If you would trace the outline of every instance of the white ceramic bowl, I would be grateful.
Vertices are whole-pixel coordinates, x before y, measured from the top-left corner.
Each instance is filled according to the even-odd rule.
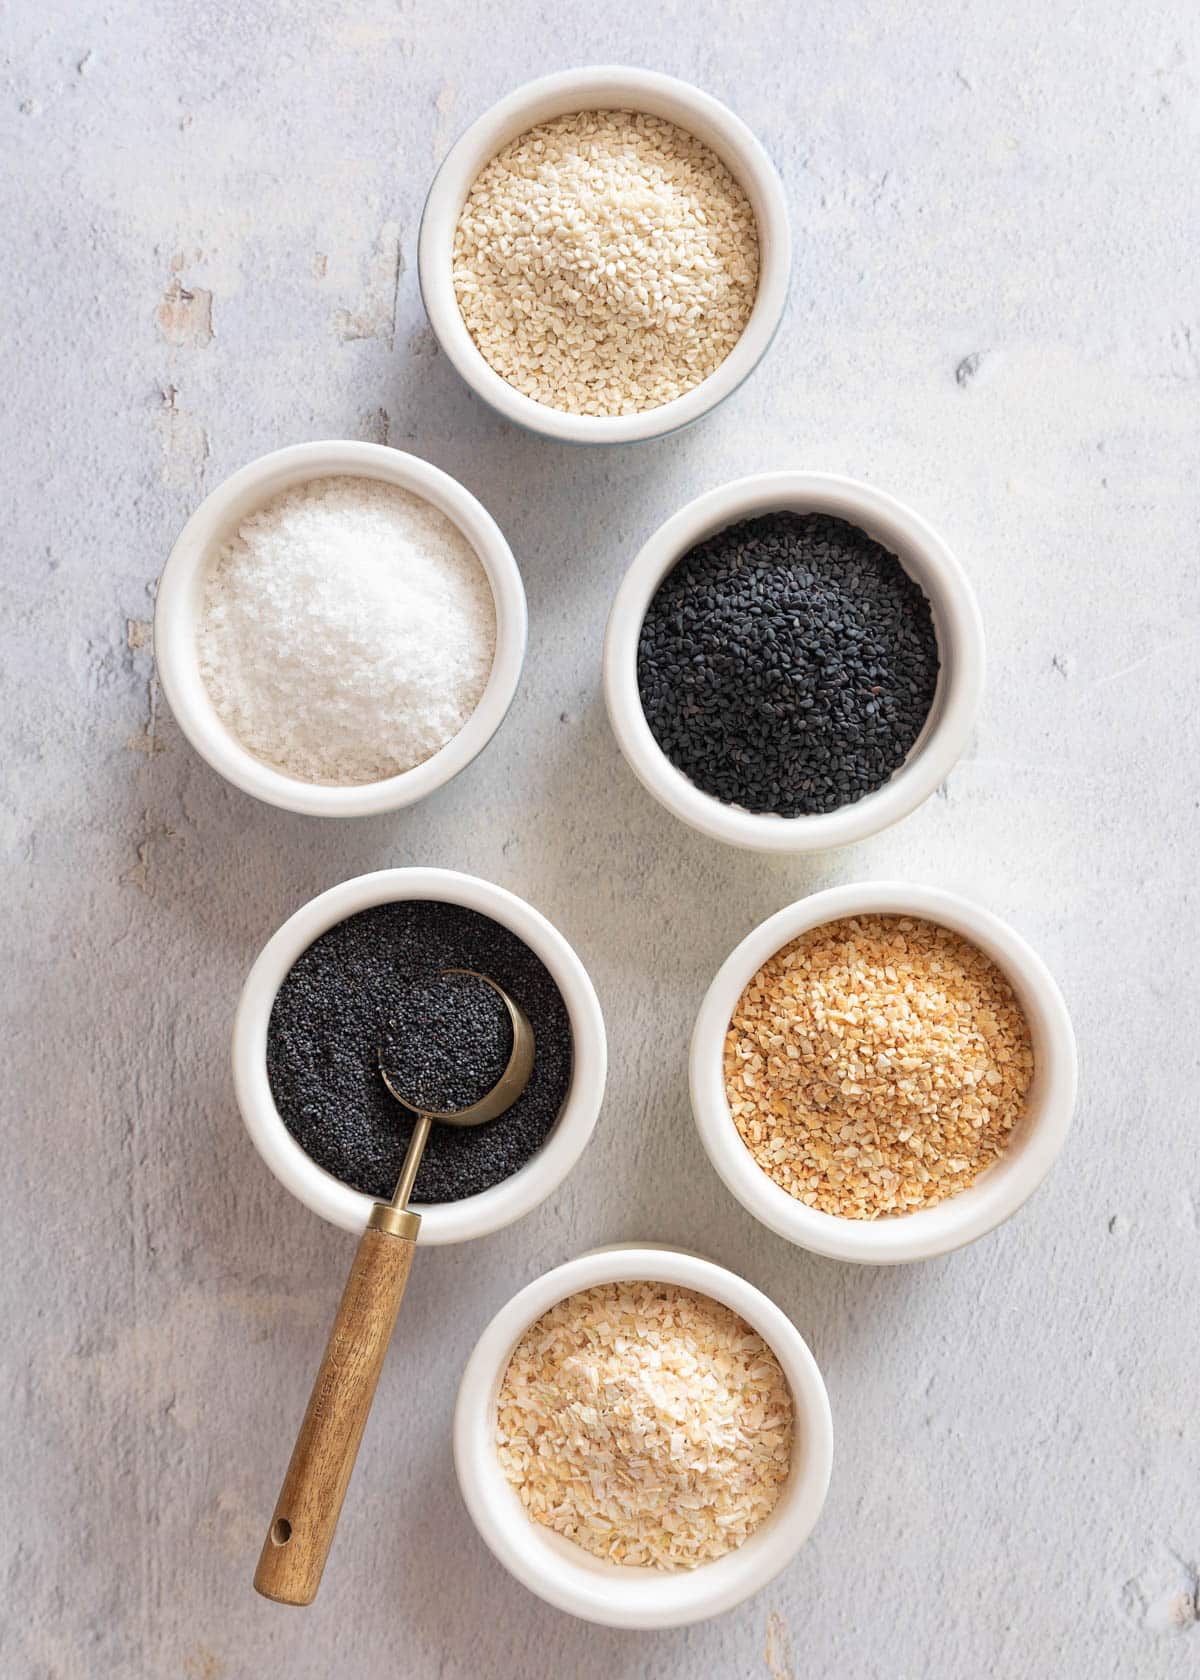
[[[516,691],[525,653],[527,617],[522,580],[511,550],[495,522],[475,497],[453,478],[422,460],[381,445],[333,440],[287,447],[254,460],[215,489],[192,515],[168,558],[158,587],[154,623],[154,648],[159,678],[175,719],[195,750],[230,783],[270,804],[298,812],[327,816],[357,816],[389,811],[413,803],[450,780],[484,748],[503,720]],[[308,480],[328,476],[366,477],[394,485],[426,499],[458,527],[478,555],[492,589],[496,616],[496,651],[491,673],[477,707],[459,733],[421,765],[376,783],[342,786],[308,782],[284,774],[249,752],[219,718],[198,670],[195,626],[202,609],[204,575],[209,559],[248,516],[277,495]]]
[[[716,406],[748,377],[770,345],[784,310],[791,262],[791,245],[786,200],[778,174],[759,142],[741,120],[711,96],[675,78],[647,70],[604,66],[561,72],[523,85],[484,113],[456,142],[435,175],[424,209],[419,238],[418,267],[421,292],[431,325],[443,350],[466,383],[498,413],[529,430],[562,442],[614,444],[656,438],[688,425]],[[730,355],[706,380],[670,403],[632,416],[585,416],[554,409],[519,392],[491,368],[469,334],[455,296],[452,274],[453,239],[463,205],[478,174],[505,145],[534,126],[565,114],[598,109],[639,111],[667,119],[703,141],[718,155],[747,194],[756,217],[760,251],[759,290],[746,328]]]
[[[491,1321],[470,1357],[461,1382],[454,1419],[454,1457],[461,1490],[472,1519],[493,1554],[522,1584],[551,1604],[585,1620],[616,1627],[650,1629],[680,1626],[721,1614],[761,1589],[789,1562],[810,1534],[824,1503],[832,1464],[832,1422],[824,1380],[802,1336],[783,1312],[750,1283],[706,1259],[652,1244],[622,1245],[588,1254],[549,1271],[519,1292]],[[610,1564],[530,1519],[500,1468],[495,1445],[496,1406],[503,1377],[518,1340],[535,1320],[565,1297],[587,1288],[622,1281],[664,1282],[691,1289],[727,1305],[759,1332],[778,1357],[792,1391],[797,1439],[791,1472],[773,1514],[738,1550],[694,1570],[670,1573]]]
[[[267,1024],[278,988],[302,952],[330,927],[373,905],[403,900],[445,901],[474,909],[514,932],[542,960],[559,989],[569,1014],[574,1064],[568,1094],[556,1124],[540,1150],[512,1176],[480,1194],[450,1203],[414,1204],[421,1217],[419,1244],[437,1245],[490,1234],[528,1213],[557,1187],[576,1164],[591,1136],[600,1108],[606,1076],[606,1037],[599,1002],[587,973],[568,942],[541,914],[512,893],[475,877],[443,869],[401,867],[359,876],[324,892],[293,914],[267,943],[249,972],[236,1013],[233,1038],[233,1072],[238,1105],[253,1144],[279,1182],[316,1214],[356,1234],[365,1228],[374,1200],[330,1175],[310,1158],[288,1132],[272,1098],[266,1067]]]
[[[1071,1120],[1078,1080],[1075,1037],[1061,992],[1048,969],[1024,939],[992,913],[954,894],[908,883],[884,882],[839,886],[802,899],[767,919],[736,947],[713,980],[697,1018],[690,1051],[690,1082],[693,1111],[704,1149],[729,1190],[765,1225],[799,1246],[836,1259],[879,1264],[901,1263],[945,1254],[981,1237],[1015,1213],[1041,1183],[1062,1148]],[[939,923],[973,942],[996,963],[1011,983],[1031,1028],[1036,1067],[1025,1114],[1005,1152],[966,1189],[934,1207],[876,1221],[844,1219],[808,1207],[776,1184],[758,1165],[738,1133],[724,1093],[723,1054],[725,1034],[740,994],[765,960],[808,929],[846,916],[896,913]]]
[[[891,496],[867,484],[832,475],[783,471],[742,478],[706,493],[669,518],[644,545],[624,577],[610,612],[604,648],[604,689],[609,718],[623,754],[642,785],[678,818],[710,837],[753,850],[799,852],[836,847],[864,839],[908,815],[943,782],[968,742],[983,690],[985,662],[982,622],[970,582],[952,553],[924,520]],[[829,813],[791,817],[752,813],[709,796],[673,765],[657,744],[644,715],[637,680],[638,645],[645,615],[661,582],[682,556],[698,542],[740,520],[778,511],[826,513],[849,521],[893,552],[930,601],[942,664],[930,714],[906,761],[884,786],[856,802]]]

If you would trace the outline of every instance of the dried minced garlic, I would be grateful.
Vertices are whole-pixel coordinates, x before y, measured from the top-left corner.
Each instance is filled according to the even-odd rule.
[[[1034,1067],[1030,1029],[1011,985],[991,959],[962,936],[933,922],[894,915],[866,915],[817,926],[785,946],[764,963],[741,994],[725,1039],[724,1068],[726,1096],[738,1131],[760,1167],[795,1198],[830,1215],[869,1220],[929,1207],[964,1189],[1002,1153],[1023,1116]]]

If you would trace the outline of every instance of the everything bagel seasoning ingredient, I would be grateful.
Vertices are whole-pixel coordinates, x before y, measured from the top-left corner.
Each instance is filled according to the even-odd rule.
[[[415,1203],[448,1202],[475,1195],[511,1176],[539,1150],[554,1126],[569,1091],[572,1063],[570,1021],[564,1001],[546,966],[516,934],[479,912],[449,902],[406,900],[376,905],[333,925],[298,957],[276,995],[267,1030],[267,1071],[273,1099],[286,1128],[309,1156],[333,1176],[368,1195],[387,1200],[395,1188],[414,1120],[387,1090],[379,1070],[380,1044],[395,1052],[406,1033],[419,1034],[428,1022],[431,996],[445,968],[467,968],[492,977],[525,1013],[535,1034],[534,1066],[527,1087],[503,1116],[477,1127],[433,1126],[411,1198]],[[491,1088],[511,1049],[511,1035],[484,999],[481,1014],[470,1013],[448,1047],[460,1058],[456,1074],[435,1045],[423,1071],[419,1047],[404,1053],[430,1095],[450,1095],[446,1108],[461,1106],[455,1098]]]
[[[498,1401],[497,1440],[500,1464],[531,1518],[608,1561],[667,1570],[692,1569],[738,1548],[772,1512],[789,1472],[793,1439],[793,1399],[778,1360],[762,1338],[726,1306],[690,1290],[649,1282],[609,1284],[575,1294],[550,1309],[522,1336],[506,1372]]]
[[[884,785],[903,763],[921,733],[934,699],[940,664],[930,603],[893,554],[852,524],[824,514],[780,512],[741,521],[709,537],[685,553],[664,579],[648,607],[638,645],[638,685],[647,724],[664,754],[705,794],[748,811],[790,817],[835,811]]]
[[[804,1204],[845,1218],[874,1219],[932,1206],[969,1186],[1003,1152],[1022,1116],[1035,1067],[1030,1028],[1011,986],[993,961],[964,937],[932,922],[894,915],[866,915],[817,926],[776,952],[757,972],[738,1000],[724,1043],[725,1092],[738,1132],[764,1173]]]
[[[513,1048],[512,1024],[504,1002],[495,988],[476,975],[451,972],[415,979],[396,994],[396,1013],[382,1025],[378,1063],[392,1091],[407,1100],[409,1107],[432,1112],[460,1112],[482,1101],[501,1079]]]
[[[220,718],[249,751],[283,773],[317,784],[360,785],[397,775],[427,760],[460,731],[483,695],[495,652],[495,607],[488,578],[472,546],[449,519],[424,499],[391,484],[357,477],[325,477],[288,490],[245,519],[208,570],[197,637],[198,668]]]
[[[633,414],[671,402],[709,377],[734,348],[751,314],[758,282],[758,238],[754,214],[746,195],[712,149],[662,117],[609,109],[558,116],[517,137],[483,168],[470,190],[456,229],[452,280],[465,325],[486,361],[515,389],[551,408],[594,416]]]

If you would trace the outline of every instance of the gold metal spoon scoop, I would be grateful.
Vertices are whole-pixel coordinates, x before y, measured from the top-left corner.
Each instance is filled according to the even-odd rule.
[[[497,1083],[478,1101],[458,1111],[430,1111],[413,1102],[391,1081],[380,1046],[380,1073],[394,1099],[418,1116],[391,1202],[375,1202],[360,1241],[289,1464],[254,1577],[254,1586],[261,1595],[285,1604],[308,1605],[316,1596],[409,1274],[421,1215],[407,1207],[433,1121],[459,1127],[476,1126],[500,1118],[524,1091],[532,1071],[535,1047],[533,1029],[523,1012],[498,984],[473,970],[454,969],[444,975],[469,975],[492,987],[506,1007],[512,1027],[512,1050]]]

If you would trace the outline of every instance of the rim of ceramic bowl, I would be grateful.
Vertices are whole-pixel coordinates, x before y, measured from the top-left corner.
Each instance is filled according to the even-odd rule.
[[[604,694],[611,725],[624,757],[642,785],[676,817],[707,836],[736,846],[764,851],[803,852],[843,846],[865,839],[907,816],[936,790],[964,751],[977,717],[985,680],[985,650],[981,615],[967,574],[942,539],[924,519],[893,496],[870,485],[838,475],[804,471],[778,471],[744,477],[708,491],[676,512],[647,540],[626,573],[610,610],[603,655]],[[833,812],[793,817],[752,813],[704,793],[670,761],[653,736],[642,708],[637,677],[638,644],[647,609],[664,578],[691,547],[737,521],[775,511],[827,512],[856,526],[894,553],[931,602],[941,665],[931,712],[905,762],[881,788]]]
[[[791,263],[791,241],[786,196],[774,165],[750,129],[721,102],[686,82],[653,71],[610,65],[567,70],[523,84],[484,112],[457,140],[435,174],[423,211],[418,244],[418,279],[429,322],[440,345],[464,382],[494,410],[524,428],[561,442],[605,444],[626,443],[663,436],[695,421],[729,396],[753,371],[771,344],[785,307]],[[668,119],[706,143],[724,162],[749,198],[758,226],[760,268],[758,289],[750,318],[733,351],[706,380],[671,402],[635,415],[586,416],[555,409],[518,392],[490,366],[471,338],[456,300],[452,277],[452,254],[455,229],[466,197],[479,173],[504,146],[531,127],[561,115],[588,109],[632,109]]]
[[[501,1564],[528,1589],[556,1607],[585,1620],[616,1627],[650,1629],[687,1625],[725,1612],[766,1586],[800,1550],[818,1520],[828,1489],[833,1455],[833,1427],[827,1392],[817,1363],[800,1332],[779,1307],[742,1277],[709,1260],[655,1243],[621,1244],[576,1258],[547,1272],[518,1292],[492,1319],[470,1355],[459,1388],[453,1428],[455,1466],[463,1499],[480,1535]],[[500,1468],[495,1445],[495,1416],[499,1389],[513,1351],[524,1332],[543,1313],[576,1291],[607,1283],[642,1280],[666,1283],[694,1290],[730,1307],[760,1333],[779,1359],[792,1391],[798,1452],[776,1508],[766,1522],[735,1551],[693,1570],[670,1573],[608,1564],[530,1519]]]
[[[939,889],[903,882],[887,881],[838,886],[796,901],[763,922],[736,946],[713,980],[699,1012],[691,1041],[689,1072],[693,1114],[704,1147],[715,1170],[742,1205],[770,1229],[802,1248],[835,1259],[873,1264],[903,1263],[946,1254],[982,1237],[1017,1212],[1043,1181],[1061,1150],[1070,1127],[1077,1087],[1077,1054],[1074,1033],[1062,993],[1046,965],[1023,937],[996,915],[966,898]],[[964,936],[994,961],[1013,987],[1031,1029],[1036,1067],[1025,1113],[1004,1153],[967,1188],[933,1207],[873,1222],[841,1218],[809,1207],[792,1197],[759,1167],[737,1130],[724,1095],[723,1043],[738,998],[760,966],[780,948],[811,928],[842,918],[869,914],[894,914],[932,921]]]
[[[158,585],[154,618],[154,650],[159,678],[176,722],[194,749],[219,774],[236,787],[269,804],[305,814],[345,817],[391,811],[414,803],[452,779],[483,750],[501,724],[515,695],[524,659],[527,631],[526,599],[519,569],[500,528],[473,494],[450,475],[419,458],[384,446],[350,440],[325,440],[284,447],[253,460],[213,489],[191,516],[172,549]],[[220,720],[198,669],[195,626],[201,610],[204,573],[211,556],[252,512],[291,487],[325,476],[365,477],[394,485],[422,497],[453,522],[472,547],[487,576],[496,609],[496,647],[492,668],[477,706],[460,731],[425,762],[400,774],[373,783],[344,786],[308,782],[285,774],[252,754]]]
[[[261,950],[245,982],[235,1016],[232,1052],[235,1090],[242,1118],[254,1146],[277,1180],[313,1212],[346,1230],[361,1234],[376,1200],[340,1181],[313,1161],[289,1133],[273,1101],[266,1066],[267,1029],[275,995],[297,959],[328,928],[374,905],[409,900],[452,902],[480,912],[515,933],[544,963],[562,994],[570,1018],[573,1066],[568,1094],[553,1129],[537,1153],[516,1172],[488,1190],[456,1202],[414,1204],[421,1217],[418,1243],[432,1246],[487,1235],[524,1216],[548,1196],[569,1174],[589,1142],[600,1110],[606,1077],[606,1036],[598,997],[583,964],[563,935],[540,913],[512,892],[476,877],[443,868],[409,867],[383,870],[351,879],[321,893],[289,917]]]

